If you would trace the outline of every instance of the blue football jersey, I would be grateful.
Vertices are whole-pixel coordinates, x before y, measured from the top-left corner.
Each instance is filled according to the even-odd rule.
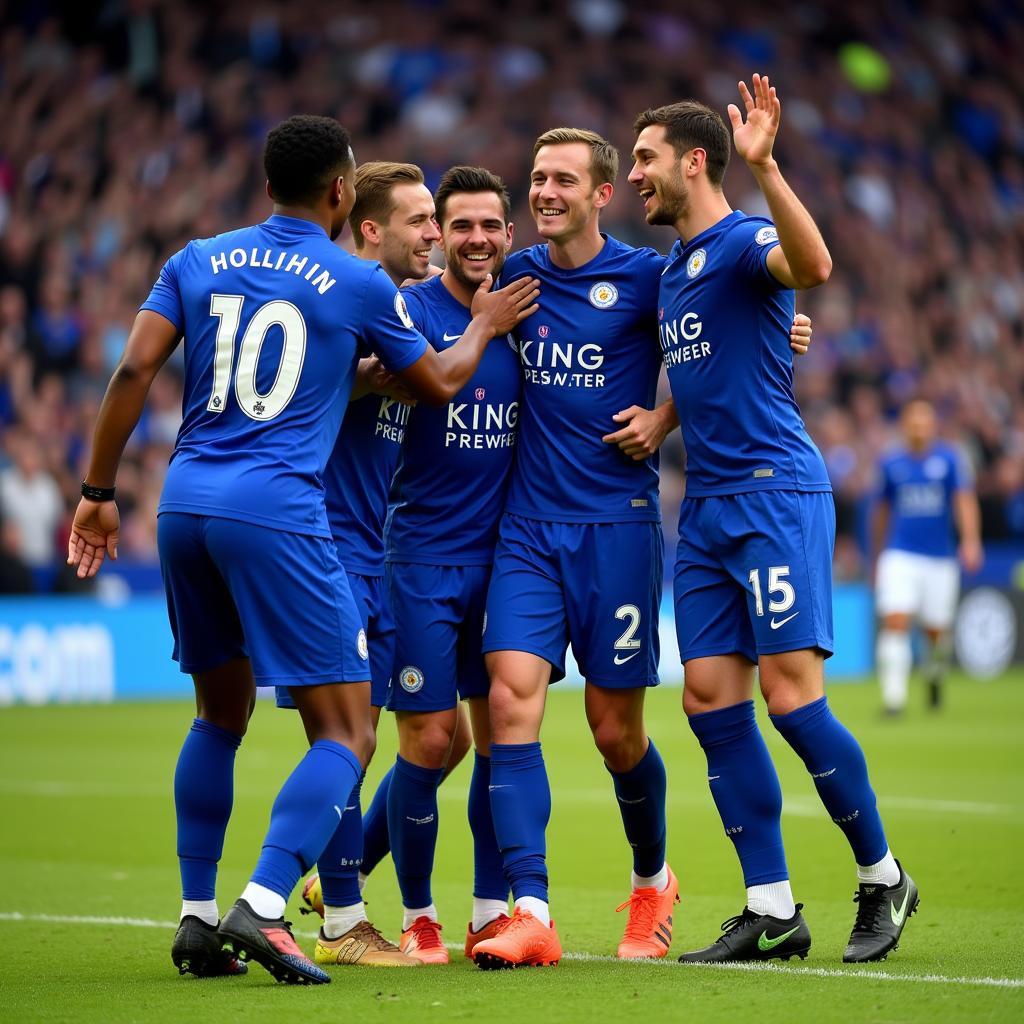
[[[661,280],[658,314],[661,349],[681,424],[687,459],[686,493],[689,497],[734,494],[766,489],[829,491],[831,487],[823,459],[807,433],[793,393],[793,357],[789,340],[794,311],[794,293],[776,280],[767,268],[766,255],[778,242],[776,230],[769,220],[735,211],[685,244],[676,242]]]
[[[566,270],[553,265],[546,245],[539,245],[511,254],[502,273],[503,284],[530,274],[540,280],[539,310],[516,327],[517,347],[523,371],[523,403],[518,454],[510,485],[507,510],[516,514],[545,521],[609,523],[640,520],[659,521],[657,456],[638,463],[601,438],[621,428],[611,417],[633,405],[650,408],[654,404],[660,367],[656,315],[659,276],[666,259],[652,249],[635,249],[607,235],[601,252],[583,267]]]
[[[934,557],[953,557],[957,548],[953,503],[953,495],[972,486],[971,475],[959,453],[949,445],[937,442],[924,452],[916,453],[903,449],[890,453],[880,461],[880,496],[889,503],[890,515],[886,547]]]
[[[515,449],[521,390],[521,379],[517,355],[508,337],[491,339],[475,373],[450,403],[438,409],[419,402],[412,410],[392,489],[386,535],[389,561],[460,566],[491,564]],[[438,276],[403,291],[414,323],[439,352],[451,346],[468,327],[472,313],[452,296]]]
[[[185,360],[183,418],[166,477],[159,510],[219,516],[329,538],[322,476],[349,398],[359,346],[369,347],[394,372],[408,367],[424,354],[427,342],[414,328],[398,291],[379,265],[357,259],[333,244],[321,227],[306,220],[274,215],[261,224],[192,242],[169,259],[143,308],[162,314],[184,334]]]
[[[327,515],[342,565],[350,572],[366,576],[382,576],[384,572],[384,530],[389,494],[411,407],[395,399],[370,393],[350,403],[324,474]]]

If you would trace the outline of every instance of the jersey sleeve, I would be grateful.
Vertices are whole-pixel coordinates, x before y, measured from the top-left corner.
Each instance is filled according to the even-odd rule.
[[[973,471],[964,453],[958,450],[954,450],[949,454],[952,466],[952,493],[973,490],[974,486],[974,476]]]
[[[390,372],[398,373],[410,366],[422,357],[427,347],[427,341],[416,328],[410,315],[404,297],[378,265],[370,275],[365,296],[361,328],[361,339],[369,349],[379,357]]]
[[[764,219],[746,222],[741,228],[742,238],[737,240],[739,249],[735,264],[745,275],[771,290],[782,290],[787,287],[776,278],[767,267],[767,257],[770,251],[780,244],[777,231],[772,223]]]
[[[173,324],[180,331],[184,330],[185,320],[179,282],[179,270],[186,250],[182,249],[169,258],[163,267],[147,299],[142,303],[140,310],[150,310],[163,316]]]
[[[401,294],[405,301],[409,315],[413,322],[414,328],[426,337],[427,331],[426,305],[421,292],[423,285],[417,284],[402,289]]]
[[[878,468],[879,478],[876,499],[880,501],[884,501],[892,505],[895,498],[895,491],[891,469],[893,465],[888,457],[880,463]]]

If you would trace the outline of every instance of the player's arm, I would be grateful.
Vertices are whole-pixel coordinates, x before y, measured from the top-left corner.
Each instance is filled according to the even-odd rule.
[[[872,567],[876,566],[888,533],[891,511],[891,506],[887,497],[880,495],[876,499],[872,512],[871,525],[871,559],[870,563]]]
[[[614,414],[613,421],[624,425],[621,429],[603,436],[602,441],[607,444],[617,445],[624,454],[636,461],[643,461],[655,453],[671,431],[679,427],[680,423],[673,399],[671,397],[651,411],[636,405]]]
[[[84,483],[96,488],[113,488],[123,450],[141,415],[153,379],[174,350],[180,338],[178,327],[159,313],[144,309],[137,316],[121,359],[111,378],[99,411],[94,432],[91,457]],[[78,565],[78,578],[93,577],[101,566],[107,553],[116,560],[119,529],[119,515],[115,501],[93,501],[83,497],[76,511],[68,545],[68,565]]]
[[[377,394],[396,399],[407,404],[415,404],[415,399],[403,382],[390,372],[375,355],[359,360],[356,371],[350,400],[354,401],[370,394]]]
[[[747,163],[766,199],[780,244],[769,251],[765,261],[771,274],[786,287],[798,289],[812,288],[825,282],[831,274],[832,261],[824,241],[813,219],[784,179],[772,154],[773,145],[780,124],[781,104],[767,77],[753,74],[753,95],[744,82],[739,82],[739,90],[746,109],[746,121],[735,103],[727,107],[733,130],[736,151]]]
[[[492,280],[489,274],[479,287],[473,301],[473,319],[460,339],[441,353],[428,345],[423,355],[414,363],[397,374],[415,396],[430,404],[439,406],[449,402],[468,381],[476,369],[489,341],[495,336],[508,333],[519,323],[539,309],[535,301],[539,293],[536,280],[527,276],[497,291],[490,291]]]
[[[970,573],[978,571],[983,563],[983,551],[981,543],[980,508],[976,493],[971,488],[957,489],[953,495],[953,511],[959,535],[959,559],[964,569]]]

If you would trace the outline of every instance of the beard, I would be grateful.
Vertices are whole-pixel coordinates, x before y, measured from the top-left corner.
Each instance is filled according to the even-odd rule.
[[[445,251],[446,266],[451,272],[453,277],[467,288],[476,289],[483,280],[485,275],[478,278],[471,277],[465,270],[464,265],[457,252]],[[488,271],[493,277],[493,283],[496,288],[498,278],[507,256],[504,251],[500,250],[495,255],[493,261],[493,269]]]
[[[656,189],[658,204],[653,213],[648,219],[648,223],[652,225],[663,225],[672,226],[688,215],[689,209],[689,191],[681,174],[677,170],[673,178],[665,182],[661,187]]]

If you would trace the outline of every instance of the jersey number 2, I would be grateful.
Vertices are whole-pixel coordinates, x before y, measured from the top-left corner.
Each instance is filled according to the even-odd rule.
[[[285,409],[295,392],[304,362],[307,331],[301,312],[292,303],[282,300],[273,300],[260,307],[252,317],[241,339],[235,377],[235,395],[240,408],[251,420],[262,421],[273,419]],[[211,296],[210,313],[219,320],[216,334],[212,392],[207,407],[208,412],[219,413],[224,411],[231,378],[235,338],[238,332],[244,296],[215,294]],[[277,374],[269,390],[263,394],[257,391],[256,378],[261,349],[269,330],[274,325],[279,325],[283,333],[283,344]]]

